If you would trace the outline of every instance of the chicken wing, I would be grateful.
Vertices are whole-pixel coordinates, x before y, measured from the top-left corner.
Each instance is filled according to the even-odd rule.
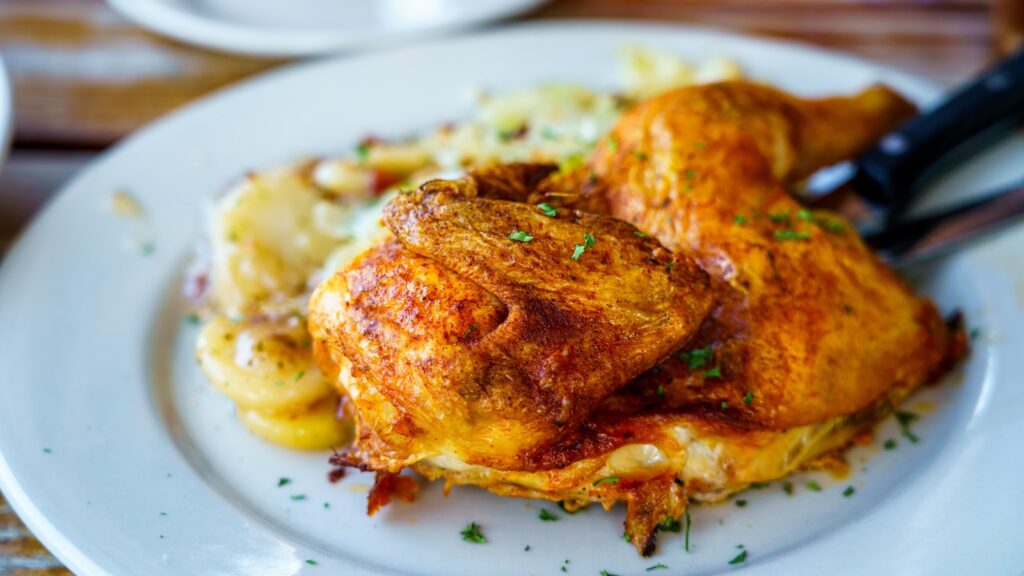
[[[477,197],[477,180],[460,182],[435,181],[390,203],[383,219],[398,239],[382,246],[320,286],[310,306],[314,353],[331,378],[339,378],[373,435],[393,437],[358,445],[361,459],[375,468],[394,472],[425,457],[450,456],[466,463],[506,469],[521,468],[529,452],[576,429],[600,401],[689,341],[712,304],[706,274],[685,257],[669,251],[624,222],[603,216],[567,211],[555,218],[530,205]]]

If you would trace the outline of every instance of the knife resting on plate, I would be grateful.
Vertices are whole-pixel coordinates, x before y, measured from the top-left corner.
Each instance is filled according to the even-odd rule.
[[[904,213],[929,181],[1024,124],[1024,49],[997,64],[956,92],[938,106],[917,116],[883,138],[849,165],[831,169],[833,187],[837,170],[845,173],[846,181],[827,192],[811,178],[807,192],[812,207],[831,209],[843,214],[855,224],[867,243],[895,265],[907,265],[946,253],[955,247],[1001,228],[1024,214],[1024,157],[1020,163],[1022,181],[1020,185],[988,194],[921,217],[905,218]]]

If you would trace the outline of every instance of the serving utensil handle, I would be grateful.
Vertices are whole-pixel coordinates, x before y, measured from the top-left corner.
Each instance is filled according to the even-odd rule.
[[[970,83],[956,92],[937,107],[914,118],[886,136],[856,160],[857,169],[852,185],[863,198],[885,209],[891,219],[898,217],[910,202],[925,180],[935,176],[942,168],[954,165],[961,159],[978,151],[1004,132],[1024,123],[1024,48],[994,66]]]

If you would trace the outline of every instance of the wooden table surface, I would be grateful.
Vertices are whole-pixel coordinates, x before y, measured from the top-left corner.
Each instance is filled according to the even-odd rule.
[[[101,0],[0,0],[0,51],[13,81],[15,117],[12,151],[0,174],[0,245],[11,239],[56,189],[106,147],[155,118],[207,92],[253,74],[283,64],[280,60],[256,59],[220,54],[172,42],[143,31],[112,13]],[[995,56],[991,0],[556,0],[519,20],[591,17],[701,24],[770,36],[795,39],[863,56],[952,85],[974,74]],[[68,574],[29,534],[0,495],[0,576]]]

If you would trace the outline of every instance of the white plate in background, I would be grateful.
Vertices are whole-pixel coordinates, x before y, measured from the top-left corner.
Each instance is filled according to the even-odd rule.
[[[251,55],[287,57],[306,56],[388,44],[501,19],[525,12],[541,4],[542,0],[108,0],[109,5],[125,17],[144,27],[178,40],[222,51]]]
[[[281,69],[201,100],[143,129],[104,155],[70,182],[26,231],[0,270],[0,366],[0,488],[36,535],[75,572],[87,576],[394,574],[410,575],[553,574],[641,574],[658,562],[670,567],[662,574],[710,574],[739,568],[750,574],[1014,574],[1024,565],[1020,515],[1024,507],[1024,460],[1021,455],[1024,358],[1024,228],[1017,227],[920,272],[915,283],[947,312],[960,308],[973,328],[982,329],[973,354],[956,375],[912,398],[908,406],[933,405],[915,428],[920,443],[903,441],[893,421],[881,426],[875,445],[852,451],[853,475],[839,481],[818,473],[795,477],[796,494],[790,497],[776,484],[744,495],[749,505],[693,506],[692,552],[684,553],[682,534],[662,534],[656,557],[642,560],[621,538],[623,510],[592,509],[569,516],[549,504],[494,496],[474,488],[457,488],[445,499],[438,484],[425,485],[417,504],[394,503],[372,519],[364,514],[370,476],[352,473],[336,486],[326,482],[327,453],[298,453],[270,445],[251,437],[234,418],[229,400],[213,391],[193,361],[194,328],[183,322],[176,286],[191,247],[203,231],[202,199],[222,189],[245,171],[308,156],[349,150],[365,133],[399,137],[471,114],[470,87],[500,92],[555,81],[615,87],[615,50],[636,43],[669,50],[693,60],[724,54],[738,59],[750,75],[805,95],[850,91],[882,79],[920,102],[935,102],[940,91],[927,81],[863,61],[803,46],[696,29],[604,23],[532,25],[375,54],[303,64]],[[127,226],[101,209],[114,191],[128,191],[141,202],[149,218],[156,250],[147,256],[122,249]],[[955,175],[968,188],[984,189],[1019,172],[1024,142],[1016,136]],[[465,544],[458,533],[471,520],[483,525],[488,544]],[[750,554],[744,565],[729,566],[741,543]],[[562,516],[556,523],[537,520],[541,506]],[[894,452],[878,448],[890,436],[900,441]],[[825,489],[814,493],[803,486],[812,476]]]

